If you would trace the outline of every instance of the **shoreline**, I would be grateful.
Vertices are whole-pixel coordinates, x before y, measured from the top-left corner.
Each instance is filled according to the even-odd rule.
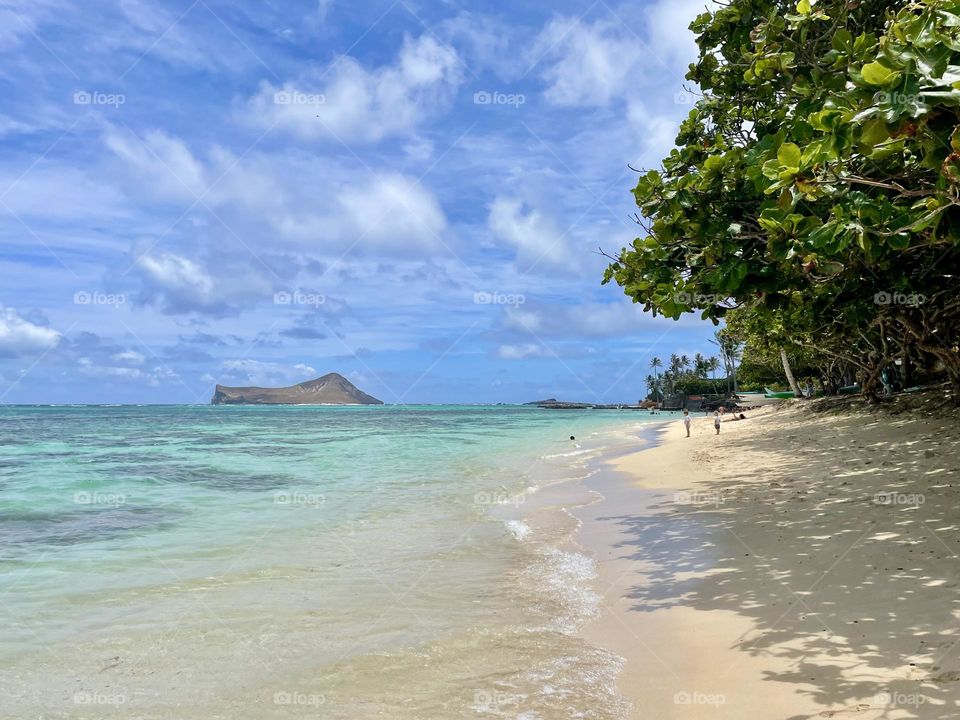
[[[954,718],[960,711],[960,629],[956,626],[959,549],[953,521],[960,494],[951,482],[960,466],[960,446],[947,419],[906,419],[877,415],[812,416],[807,409],[755,410],[746,421],[725,422],[717,438],[708,417],[694,417],[692,438],[685,438],[680,423],[661,425],[655,445],[630,454],[612,453],[600,458],[598,471],[582,483],[603,499],[571,511],[582,522],[574,540],[598,565],[595,590],[601,597],[599,614],[580,633],[587,641],[625,659],[616,688],[634,704],[630,718],[739,718],[753,716],[787,720],[855,714],[863,719]]]

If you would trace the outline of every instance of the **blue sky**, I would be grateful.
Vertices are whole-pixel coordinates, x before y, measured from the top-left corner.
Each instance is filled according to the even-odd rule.
[[[650,318],[613,287],[599,285],[605,264],[595,249],[616,250],[636,236],[630,168],[657,166],[691,104],[682,79],[696,48],[686,25],[704,6],[702,1],[489,3],[346,0],[5,0],[1,1],[0,226],[0,400],[4,403],[208,402],[215,384],[287,385],[336,370],[386,402],[519,402],[546,397],[610,402],[638,400],[653,354],[710,352],[713,327],[691,317],[679,322]]]

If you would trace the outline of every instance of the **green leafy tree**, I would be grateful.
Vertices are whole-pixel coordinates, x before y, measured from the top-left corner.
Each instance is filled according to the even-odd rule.
[[[877,392],[882,372],[896,358],[922,355],[937,359],[960,398],[960,302],[956,282],[960,264],[960,1],[922,0],[902,4],[879,0],[800,0],[733,0],[715,12],[702,14],[692,24],[701,54],[686,77],[699,85],[703,95],[681,126],[676,146],[659,169],[642,173],[634,191],[644,235],[612,259],[603,281],[619,283],[626,294],[652,312],[676,319],[691,311],[717,323],[735,307],[768,328],[782,358],[798,346],[852,367],[867,393]]]

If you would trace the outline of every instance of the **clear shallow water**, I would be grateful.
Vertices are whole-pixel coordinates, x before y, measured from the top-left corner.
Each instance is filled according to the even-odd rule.
[[[615,718],[624,710],[613,689],[618,659],[577,639],[575,631],[597,603],[589,589],[591,560],[569,547],[570,516],[548,512],[553,484],[585,476],[587,459],[630,438],[651,416],[603,411],[552,411],[507,407],[317,407],[130,406],[124,407],[6,407],[0,418],[0,614],[6,615],[0,639],[0,717],[95,717],[107,712],[129,717],[430,717]]]

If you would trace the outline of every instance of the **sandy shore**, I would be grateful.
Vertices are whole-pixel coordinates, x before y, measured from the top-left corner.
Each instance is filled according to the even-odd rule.
[[[627,659],[618,687],[633,700],[635,718],[760,718],[772,720],[826,717],[875,719],[960,718],[960,440],[955,421],[904,416],[824,415],[801,409],[763,409],[745,421],[725,423],[718,438],[708,417],[694,419],[692,438],[686,438],[679,421],[665,427],[660,446],[615,459],[588,484],[606,499],[580,510],[580,544],[594,554],[601,568],[597,588],[603,597],[601,616],[584,630],[587,639]]]

